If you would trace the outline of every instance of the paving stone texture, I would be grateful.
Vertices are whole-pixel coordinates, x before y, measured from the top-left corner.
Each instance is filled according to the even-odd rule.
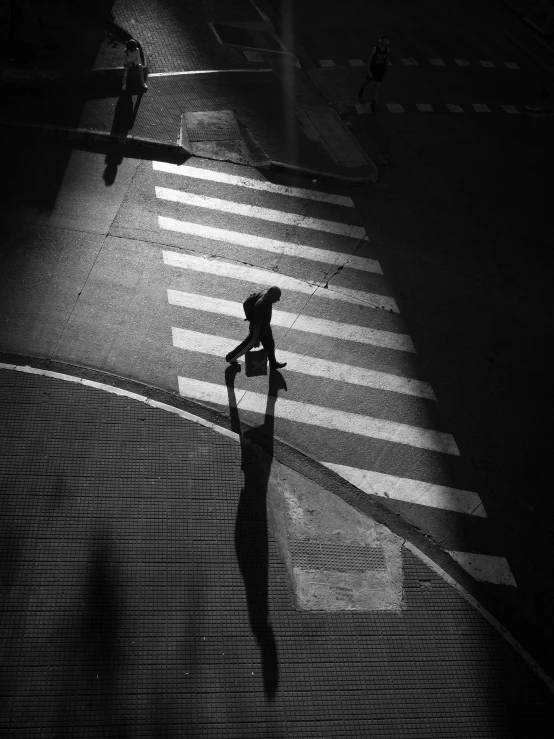
[[[263,21],[249,0],[195,0],[184,2],[180,0],[140,0],[131,4],[126,0],[116,0],[112,10],[116,23],[138,37],[143,45],[153,72],[166,72],[218,68],[245,68],[249,66],[241,50],[222,46],[210,26],[210,22],[236,22],[259,23]]]
[[[441,578],[403,548],[404,609],[394,612],[318,612],[297,610],[282,552],[267,514],[265,482],[253,445],[242,445],[212,430],[133,400],[57,379],[0,370],[0,518],[1,534],[0,663],[0,732],[3,737],[395,737],[548,738],[553,716],[552,695],[486,620]]]

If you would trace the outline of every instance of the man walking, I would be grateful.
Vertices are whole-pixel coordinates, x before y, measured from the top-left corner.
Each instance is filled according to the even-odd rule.
[[[389,39],[388,35],[382,35],[379,40],[377,46],[373,48],[367,62],[367,72],[365,80],[358,94],[360,101],[365,89],[368,85],[370,86],[371,106],[371,112],[375,114],[375,106],[378,98],[380,85],[384,78],[387,69],[389,53],[388,49]]]
[[[144,81],[143,62],[138,43],[135,39],[131,39],[126,44],[123,63],[123,71],[122,90],[125,91],[126,87],[128,73],[131,68],[136,67],[138,71],[141,86],[143,90],[147,90],[147,86]]]
[[[276,285],[252,296],[252,307],[246,317],[250,322],[249,335],[237,347],[226,355],[225,360],[232,364],[238,364],[238,359],[252,348],[259,346],[260,342],[267,352],[271,371],[286,367],[286,363],[278,363],[275,356],[275,344],[271,329],[272,305],[280,300],[281,290]]]

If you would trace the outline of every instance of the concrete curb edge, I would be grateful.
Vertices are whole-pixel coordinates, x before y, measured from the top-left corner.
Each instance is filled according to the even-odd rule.
[[[48,124],[37,124],[25,122],[8,121],[0,119],[0,127],[4,127],[35,131],[40,133],[64,136],[71,140],[94,141],[120,144],[124,146],[131,145],[141,146],[152,149],[156,148],[181,157],[188,157],[193,155],[179,143],[173,143],[137,136],[131,134],[125,135],[92,129],[78,128]],[[272,160],[269,160],[269,170],[280,171],[323,180],[331,180],[346,184],[359,185],[370,182],[374,183],[378,180],[374,174],[365,177],[361,176],[357,177],[336,174]]]
[[[41,133],[66,136],[70,140],[96,141],[126,145],[132,144],[162,149],[172,153],[188,156],[188,152],[176,142],[175,144],[154,139],[126,134],[118,134],[94,129],[78,128],[48,124],[37,124],[24,122],[8,121],[0,119],[0,126],[33,131]]]

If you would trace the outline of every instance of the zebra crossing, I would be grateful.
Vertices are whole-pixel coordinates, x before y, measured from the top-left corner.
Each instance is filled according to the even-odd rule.
[[[455,114],[478,115],[486,114],[497,115],[516,115],[533,113],[538,114],[548,112],[547,107],[525,105],[521,104],[517,105],[500,103],[466,103],[462,104],[452,103],[439,103],[385,102],[380,109],[383,112],[391,114],[416,113],[429,113],[449,115]],[[368,115],[372,113],[372,109],[370,103],[356,103],[345,107],[352,115]]]
[[[487,515],[478,493],[454,482],[451,465],[460,467],[460,451],[452,434],[436,418],[437,399],[431,385],[419,376],[413,344],[393,296],[372,291],[372,280],[381,280],[379,287],[386,293],[385,277],[363,227],[356,222],[352,200],[346,196],[275,184],[253,169],[246,178],[224,163],[194,161],[181,165],[153,162],[158,228],[181,236],[178,246],[161,249],[168,301],[173,315],[169,340],[183,358],[176,382],[181,396],[222,409],[228,408],[229,396],[224,377],[225,355],[246,332],[241,301],[256,287],[279,286],[283,296],[272,317],[278,360],[286,362],[287,392],[281,392],[275,404],[267,404],[267,378],[236,377],[235,398],[242,418],[256,424],[269,412],[275,420],[275,433],[365,492],[404,504],[483,520]],[[477,579],[501,585],[517,585],[504,557],[451,550],[450,555]],[[261,266],[264,254],[290,257],[309,267],[292,274]],[[202,241],[204,252],[190,250],[189,236]],[[229,243],[240,249],[241,261],[224,250]],[[253,253],[258,257],[258,267],[251,263]]]
[[[473,67],[485,69],[507,69],[516,71],[520,70],[520,66],[516,63],[512,61],[500,60],[495,61],[489,60],[458,58],[428,57],[400,57],[399,61],[403,66],[408,67],[428,66],[437,67]],[[341,66],[352,67],[365,67],[367,61],[357,58],[351,58],[347,59],[342,58],[338,59],[317,59],[317,65],[323,69],[328,69]],[[389,59],[388,66],[393,66],[393,63]]]

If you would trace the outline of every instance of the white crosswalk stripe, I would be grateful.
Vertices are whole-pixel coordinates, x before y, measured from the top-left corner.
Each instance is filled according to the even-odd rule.
[[[487,516],[478,494],[474,492],[428,483],[422,481],[405,478],[323,461],[322,464],[332,470],[364,492],[405,502],[482,517]]]
[[[175,234],[234,246],[233,260],[168,249],[162,249],[163,264],[178,271],[172,273],[176,284],[167,289],[168,304],[179,310],[172,314],[171,338],[174,350],[196,359],[208,374],[198,378],[181,369],[177,379],[180,396],[226,409],[235,401],[239,411],[261,415],[270,412],[283,429],[296,429],[291,439],[304,438],[307,452],[318,459],[315,449],[328,449],[329,458],[319,462],[367,494],[413,507],[466,516],[466,520],[485,519],[487,514],[478,493],[447,484],[452,477],[437,459],[459,460],[460,452],[453,435],[432,429],[431,410],[436,397],[430,384],[409,376],[418,372],[412,364],[415,348],[409,335],[388,329],[403,326],[397,317],[386,317],[383,312],[400,313],[393,297],[350,287],[371,279],[387,291],[380,262],[354,254],[359,242],[368,242],[364,227],[347,223],[355,218],[341,216],[341,206],[351,215],[354,203],[346,196],[278,185],[259,176],[245,177],[226,165],[176,164],[153,162],[153,169],[168,181],[155,186],[159,229]],[[226,335],[221,319],[235,319],[246,332],[242,302],[225,299],[226,293],[237,294],[237,282],[250,283],[257,289],[277,284],[283,291],[283,307],[293,296],[305,296],[297,312],[273,309],[272,324],[286,330],[278,338],[278,359],[288,364],[289,392],[268,406],[268,394],[239,388],[245,377],[232,390],[220,381],[227,352],[238,342],[232,331]],[[517,586],[505,558],[451,550],[449,554],[478,581]],[[252,250],[303,260],[303,273],[312,261],[314,280],[250,265]],[[304,216],[282,207],[286,196],[292,204],[304,201],[330,204],[336,220]],[[285,227],[283,240],[252,234],[252,218]],[[345,286],[320,281],[323,270],[319,263],[332,269],[351,269]],[[210,183],[210,191],[222,197],[207,196],[163,186],[177,183],[176,176],[189,188],[196,181]],[[321,357],[287,350],[289,346],[313,346],[318,336],[322,343]],[[375,449],[380,456],[379,469],[391,463],[391,473],[369,469],[368,449]],[[256,192],[258,197],[255,206],[233,201],[232,193]],[[317,316],[320,309],[327,313],[334,300],[339,321]],[[353,238],[357,242],[336,252],[337,236]],[[234,215],[233,230],[226,228],[225,215]],[[335,361],[341,354],[344,346],[348,362]],[[202,213],[210,212],[211,224],[204,224]],[[220,329],[205,331],[216,318]],[[366,355],[360,352],[363,347],[377,347]],[[200,286],[193,292],[186,289],[197,281]],[[245,231],[240,230],[240,219],[247,219]],[[213,217],[221,212],[222,226]],[[362,273],[380,275],[378,279],[366,277]],[[286,240],[292,228],[295,237]],[[211,277],[218,287],[210,288]],[[326,249],[326,238],[333,247]]]
[[[504,585],[513,587],[517,587],[517,583],[507,561],[504,557],[467,552],[455,551],[448,551],[449,555],[478,581],[487,582],[498,585]]]
[[[178,165],[170,163],[153,161],[153,166],[155,170],[201,180],[220,183],[299,198],[348,207],[354,207],[353,201],[349,197],[300,188],[287,187],[264,180],[259,180],[230,174],[218,171],[185,164]]]
[[[163,250],[163,258],[166,265],[180,268],[253,283],[257,285],[274,285],[284,290],[306,294],[319,298],[366,304],[372,307],[398,313],[398,308],[394,299],[389,297],[345,288],[324,288],[296,278],[250,266],[216,259]]]
[[[179,220],[159,215],[158,220],[160,228],[180,233],[232,244],[249,249],[255,249],[326,263],[340,267],[346,267],[379,274],[383,274],[378,261],[359,257],[309,246],[304,246],[246,233],[233,231]]]
[[[282,211],[225,200],[186,192],[163,187],[156,186],[155,191],[158,198],[190,206],[270,221],[277,223],[355,238],[360,240],[367,239],[365,229],[360,226],[314,218],[292,213],[286,213]]]
[[[459,456],[459,451],[454,439],[450,434],[391,421],[306,403],[280,398],[274,412],[276,417],[309,425],[348,433],[452,455]],[[226,386],[180,376],[178,380],[180,394],[185,397],[199,401],[222,405],[228,405],[228,392]],[[244,410],[266,414],[267,398],[264,394],[241,390],[237,392],[238,406]]]
[[[429,383],[419,381],[390,374],[370,370],[363,368],[290,352],[279,349],[279,355],[280,361],[287,362],[287,370],[299,373],[354,385],[369,387],[381,390],[436,400],[434,393]],[[220,357],[224,357],[236,344],[236,340],[202,333],[180,328],[172,327],[173,345],[179,348]]]
[[[336,322],[304,315],[287,312],[273,309],[272,324],[285,328],[335,339],[375,346],[402,352],[415,353],[415,348],[409,336],[350,324]],[[203,295],[168,289],[167,294],[169,303],[176,306],[223,315],[244,320],[244,313],[241,303]]]

